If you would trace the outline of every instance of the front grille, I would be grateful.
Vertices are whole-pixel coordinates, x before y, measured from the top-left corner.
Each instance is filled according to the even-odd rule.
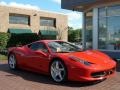
[[[115,70],[115,68],[114,68],[104,71],[92,73],[91,76],[94,78],[98,78],[102,77],[113,74]]]

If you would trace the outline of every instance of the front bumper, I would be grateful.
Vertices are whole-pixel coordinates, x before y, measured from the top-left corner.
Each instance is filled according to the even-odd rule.
[[[99,70],[101,69],[91,69],[87,68],[75,67],[70,67],[70,69],[68,71],[68,79],[72,81],[80,81],[84,82],[95,81],[102,80],[114,75],[115,75],[116,70],[116,66],[112,66],[111,68],[103,69]]]

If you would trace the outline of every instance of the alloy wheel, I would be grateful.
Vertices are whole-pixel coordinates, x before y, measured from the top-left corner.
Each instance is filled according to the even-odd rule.
[[[16,61],[15,56],[11,54],[9,57],[8,63],[10,68],[11,69],[15,69],[16,67]]]
[[[64,80],[66,77],[66,70],[64,65],[61,61],[57,60],[55,62],[54,60],[52,64],[51,65],[51,71],[50,69],[51,73],[51,76],[55,82],[60,82],[64,81]]]

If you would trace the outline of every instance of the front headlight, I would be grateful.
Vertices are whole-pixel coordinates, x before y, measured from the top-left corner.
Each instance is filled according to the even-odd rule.
[[[92,63],[78,58],[74,56],[72,56],[68,57],[72,60],[77,61],[75,62],[79,62],[87,66],[90,66]]]

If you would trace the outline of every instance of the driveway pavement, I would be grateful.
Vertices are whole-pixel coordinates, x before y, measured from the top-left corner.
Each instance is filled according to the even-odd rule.
[[[6,61],[0,61],[0,90],[120,90],[120,65],[118,66],[116,76],[113,77],[98,83],[99,82],[93,83],[86,83],[74,82],[70,82],[70,81],[63,84],[58,84],[54,82],[47,76],[42,75],[38,74],[25,71],[21,70],[14,71],[10,70],[9,69]]]

